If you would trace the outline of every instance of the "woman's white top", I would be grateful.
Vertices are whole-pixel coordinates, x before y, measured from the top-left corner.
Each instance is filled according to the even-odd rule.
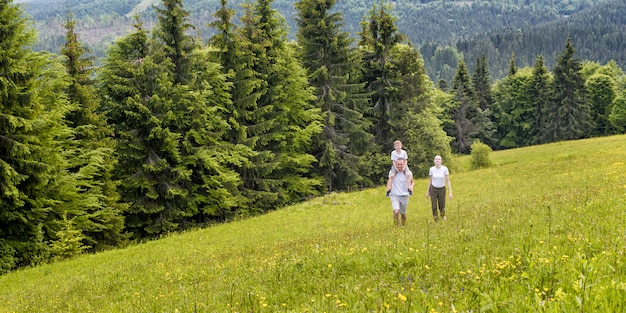
[[[435,166],[431,167],[429,171],[429,175],[433,178],[432,179],[431,185],[436,188],[440,188],[445,187],[445,179],[449,174],[448,168],[446,166],[442,165],[439,169]]]

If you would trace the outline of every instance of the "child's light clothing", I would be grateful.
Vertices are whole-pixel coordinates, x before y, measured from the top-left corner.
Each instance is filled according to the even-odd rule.
[[[392,164],[389,174],[393,174],[397,173],[397,171],[394,165],[396,160],[401,159],[407,160],[408,162],[408,157],[407,152],[403,149],[402,148],[400,153],[397,153],[395,149],[391,152],[391,156]],[[410,171],[408,165],[404,168],[403,172],[406,174],[410,173]]]
[[[403,149],[402,148],[399,154],[394,149],[391,153],[391,160],[395,162],[395,161],[399,159],[403,159],[408,160],[408,156],[406,151]]]

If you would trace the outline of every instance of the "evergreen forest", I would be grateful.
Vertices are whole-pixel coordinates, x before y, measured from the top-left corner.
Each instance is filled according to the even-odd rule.
[[[558,42],[558,52],[553,58],[537,53],[529,66],[518,61],[516,53],[501,55],[485,50],[474,58],[456,58],[451,79],[432,79],[426,67],[426,59],[409,34],[402,31],[391,4],[372,3],[361,19],[356,33],[345,30],[348,21],[335,0],[300,0],[292,4],[293,25],[288,27],[286,18],[271,0],[257,0],[240,6],[221,0],[200,23],[192,13],[195,7],[180,0],[162,0],[154,4],[151,19],[135,13],[128,22],[131,29],[106,46],[103,57],[96,58],[80,32],[86,16],[81,5],[68,6],[59,13],[63,34],[58,52],[35,48],[39,37],[21,4],[0,0],[0,189],[0,273],[154,239],[174,233],[262,214],[324,194],[379,186],[385,183],[394,140],[401,139],[408,153],[410,168],[417,177],[425,177],[435,154],[446,160],[481,149],[503,149],[624,133],[626,129],[626,77],[618,61],[583,58],[577,50],[580,43],[572,36],[556,35],[549,40]],[[494,78],[489,64],[505,61],[506,73]],[[112,3],[108,12],[114,15],[118,7]],[[210,34],[205,40],[197,34]]]

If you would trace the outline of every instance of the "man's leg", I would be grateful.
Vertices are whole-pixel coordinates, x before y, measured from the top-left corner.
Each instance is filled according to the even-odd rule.
[[[400,221],[399,217],[400,215],[399,210],[394,210],[393,215],[394,220],[394,224],[395,226],[399,226],[400,225]]]
[[[400,222],[399,218],[401,206],[400,205],[400,200],[398,197],[394,196],[390,197],[393,212],[394,224],[395,226],[399,226]]]
[[[404,226],[406,222],[407,217],[406,216],[408,204],[408,197],[403,197],[399,199],[399,202],[400,208],[399,212],[401,216],[401,226]]]

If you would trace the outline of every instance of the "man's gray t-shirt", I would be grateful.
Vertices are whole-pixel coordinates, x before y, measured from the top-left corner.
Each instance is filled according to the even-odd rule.
[[[404,172],[398,172],[393,180],[393,182],[391,188],[390,195],[395,196],[409,196],[409,194],[408,190],[409,186],[407,176]],[[407,173],[411,173],[410,171]]]

